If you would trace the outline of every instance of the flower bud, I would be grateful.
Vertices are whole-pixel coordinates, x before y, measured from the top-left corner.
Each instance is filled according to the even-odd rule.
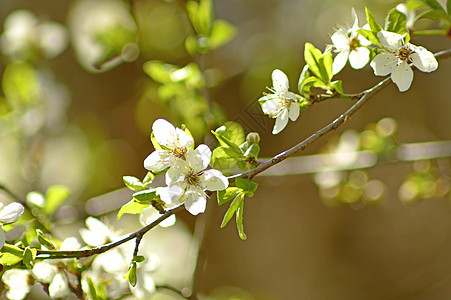
[[[260,137],[258,133],[256,132],[251,132],[247,135],[246,140],[249,145],[255,144],[258,144],[260,141]]]
[[[23,205],[18,202],[15,202],[11,203],[5,207],[0,211],[0,222],[5,224],[12,223],[16,222],[24,212],[24,208]]]

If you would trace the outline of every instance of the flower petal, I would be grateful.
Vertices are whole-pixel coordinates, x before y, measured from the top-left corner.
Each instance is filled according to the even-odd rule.
[[[370,55],[370,51],[366,48],[364,47],[360,47],[350,52],[349,59],[351,67],[355,69],[360,69],[364,67],[369,61]]]
[[[274,90],[278,93],[282,93],[288,91],[289,85],[288,77],[286,76],[284,72],[278,69],[275,69],[272,73],[272,79]]]
[[[399,34],[393,32],[389,32],[384,30],[382,30],[377,33],[377,36],[383,47],[391,51],[397,51],[403,44],[403,36]]]
[[[275,125],[272,132],[274,135],[280,133],[286,126],[288,122],[289,117],[288,116],[288,109],[284,109],[281,114],[278,115],[276,119]]]
[[[281,107],[279,104],[278,98],[277,98],[266,101],[262,105],[262,110],[263,112],[271,117],[272,117],[276,116],[281,108]]]
[[[413,80],[413,72],[408,64],[404,60],[401,64],[394,68],[391,74],[391,78],[393,82],[397,85],[400,92],[402,92],[408,90]]]
[[[176,128],[177,139],[180,146],[188,148],[192,146],[194,143],[194,142],[193,138],[180,128]]]
[[[13,223],[17,221],[20,218],[24,211],[24,208],[22,204],[18,202],[13,202],[4,207],[0,212],[0,222],[5,223],[3,224]]]
[[[185,192],[185,207],[192,215],[196,215],[205,211],[206,207],[206,196],[204,192],[202,190],[198,189],[192,189]]]
[[[1,227],[0,228],[0,249],[2,249],[4,244],[5,244],[6,240],[6,236],[5,233]]]
[[[423,47],[420,47],[414,46],[413,50],[415,51],[415,52],[411,54],[411,56],[414,66],[418,68],[420,71],[425,72],[430,72],[435,71],[438,67],[438,63],[436,59],[432,53]]]
[[[298,104],[294,102],[293,101],[290,105],[289,110],[289,117],[291,121],[296,121],[300,114],[300,108]]]
[[[200,144],[196,149],[195,151],[198,155],[202,162],[202,168],[198,170],[197,170],[193,168],[195,171],[200,171],[207,168],[211,160],[212,153],[210,149],[207,145],[203,144]]]
[[[334,58],[333,65],[333,75],[335,75],[339,73],[343,68],[345,66],[348,59],[349,54],[349,50],[342,50],[341,52],[337,54],[338,55]]]
[[[374,71],[375,75],[380,76],[385,76],[391,73],[393,68],[398,64],[398,58],[394,55],[390,53],[381,53],[376,56],[370,64]]]
[[[36,262],[33,267],[32,272],[33,274],[36,279],[45,283],[50,283],[50,282],[53,278],[57,272],[58,270],[56,266],[44,261],[40,261],[42,262]]]
[[[212,191],[218,191],[223,190],[227,188],[229,183],[226,177],[219,171],[214,169],[209,169],[211,170],[206,170],[204,173],[204,181],[202,182],[202,186],[206,189]]]
[[[170,148],[174,148],[177,144],[177,135],[175,127],[169,122],[167,120],[163,119],[157,119],[153,124],[152,128],[154,136],[157,142],[161,145]]]
[[[172,185],[168,187],[161,187],[157,188],[157,193],[160,197],[161,200],[170,205],[172,205],[176,203],[181,197],[183,195],[184,189],[182,188],[178,185]]]
[[[344,29],[340,29],[336,31],[331,37],[332,42],[336,48],[336,49],[341,50],[349,50],[349,39],[348,35]]]
[[[50,284],[49,289],[49,295],[50,295],[52,299],[64,297],[69,294],[69,288],[67,278],[61,273],[57,273]]]
[[[152,171],[161,171],[169,167],[169,159],[170,153],[168,150],[158,149],[154,151],[144,160],[144,166],[147,170]]]

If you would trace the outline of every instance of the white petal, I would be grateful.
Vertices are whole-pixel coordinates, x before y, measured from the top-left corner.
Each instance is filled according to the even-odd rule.
[[[171,216],[167,218],[161,222],[160,221],[159,226],[164,227],[164,228],[169,227],[174,225],[176,221],[176,217],[175,215],[171,215]]]
[[[143,210],[140,217],[140,221],[143,226],[146,226],[150,224],[159,218],[160,214],[159,213],[153,206],[149,206]]]
[[[6,239],[5,233],[1,227],[0,228],[0,249],[3,248],[4,243],[5,245]]]
[[[161,171],[169,167],[169,161],[170,151],[161,149],[158,149],[154,151],[144,160],[144,166],[147,170],[152,171]]]
[[[69,290],[67,278],[61,273],[57,273],[54,277],[49,287],[49,293],[52,299],[64,297],[68,294]]]
[[[159,196],[160,194],[160,199],[166,203],[171,205],[177,203],[177,202],[181,197],[183,195],[184,189],[177,185],[173,185],[169,187],[159,188],[157,188],[157,192]]]
[[[180,146],[188,148],[192,146],[194,143],[194,142],[193,138],[180,128],[176,128],[177,139]]]
[[[337,49],[340,50],[348,50],[349,48],[349,43],[350,39],[349,39],[348,35],[344,29],[340,29],[336,31],[331,37],[332,42]]]
[[[274,135],[280,133],[286,126],[288,122],[289,117],[288,116],[288,110],[286,109],[285,108],[282,112],[276,119],[275,125],[272,132]]]
[[[389,50],[394,51],[398,50],[402,45],[403,37],[402,35],[395,33],[382,30],[377,33],[377,36],[383,47]]]
[[[167,185],[172,185],[176,183],[177,182],[182,181],[184,180],[184,176],[188,170],[189,165],[187,161],[180,159],[176,159],[168,170],[165,175],[165,181]]]
[[[413,72],[410,67],[405,61],[398,66],[394,68],[391,74],[391,78],[392,80],[398,87],[401,92],[408,90],[413,80]]]
[[[358,28],[359,30],[358,23],[358,17],[356,12],[353,6],[352,8],[352,15],[354,22],[353,26],[352,27],[352,28],[355,32]]]
[[[28,279],[30,274],[28,270],[11,269],[6,271],[5,272],[2,277],[2,281],[9,287],[6,293],[7,299],[15,300],[19,300],[24,299],[30,290],[28,283]]]
[[[198,170],[197,170],[193,168],[195,171],[200,171],[207,168],[211,160],[212,153],[210,149],[207,145],[203,144],[202,144],[198,146],[195,151],[199,156],[202,162],[202,168]]]
[[[348,59],[349,54],[349,50],[344,50],[337,54],[338,55],[334,58],[333,65],[333,75],[335,75],[339,73],[343,68],[345,66]]]
[[[204,182],[202,182],[202,186],[206,189],[212,191],[218,191],[223,190],[227,188],[229,183],[226,177],[219,171],[214,169],[209,169],[211,170],[206,170],[204,173]]]
[[[398,64],[398,58],[394,55],[390,53],[381,53],[376,56],[370,64],[374,71],[375,75],[379,76],[383,76],[387,75],[391,73],[393,68]]]
[[[0,211],[0,222],[5,223],[3,224],[13,223],[17,221],[20,218],[24,211],[24,207],[21,203],[17,202],[14,202],[9,204]]]
[[[38,262],[34,264],[32,271],[33,274],[36,279],[45,283],[49,283],[53,278],[57,272],[58,271],[57,267],[51,264],[44,261],[40,262]]]
[[[279,103],[278,98],[270,100],[269,100],[263,103],[262,106],[262,111],[266,114],[272,117],[273,117],[278,114],[279,111],[281,107]]]
[[[81,247],[80,243],[78,241],[75,237],[69,237],[65,239],[64,240],[61,245],[60,250],[63,251],[79,250]]]
[[[177,146],[177,135],[175,127],[169,122],[167,120],[163,119],[157,119],[153,124],[152,128],[156,141],[161,145],[169,148],[173,148]]]
[[[288,77],[286,76],[284,72],[278,69],[275,69],[272,73],[272,79],[274,90],[278,93],[282,93],[288,91],[289,85]]]
[[[78,230],[81,237],[85,243],[91,246],[99,246],[105,244],[107,240],[106,239],[104,236],[100,235],[93,231],[91,231],[85,228],[82,228]]]
[[[299,105],[293,102],[292,102],[289,108],[289,117],[291,121],[296,121],[299,116],[300,112],[300,108]]]
[[[415,52],[411,54],[411,56],[414,66],[418,68],[421,71],[426,72],[430,72],[435,71],[438,67],[438,63],[436,59],[433,54],[429,51],[422,47],[416,47],[415,45],[414,50]]]
[[[364,67],[369,61],[370,56],[370,52],[367,48],[361,47],[360,47],[350,52],[349,59],[351,67],[355,69],[360,69]]]
[[[196,215],[205,211],[206,207],[206,197],[205,193],[201,190],[197,189],[192,189],[185,192],[185,207],[192,215]]]
[[[105,238],[109,237],[111,233],[111,229],[98,219],[94,217],[88,217],[85,221],[86,227],[91,231],[96,233],[96,234]]]

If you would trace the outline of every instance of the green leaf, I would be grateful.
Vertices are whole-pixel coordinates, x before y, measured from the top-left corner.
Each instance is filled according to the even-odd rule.
[[[358,29],[357,32],[364,37],[373,44],[381,46],[380,42],[377,37],[377,33],[375,33],[369,30],[363,29]]]
[[[248,197],[252,197],[258,186],[258,184],[249,180],[238,177],[235,179],[236,185],[237,187],[243,190]]]
[[[197,14],[199,26],[200,31],[198,33],[203,35],[208,36],[210,35],[210,31],[214,17],[213,10],[212,0],[200,0],[198,8],[198,14]]]
[[[23,252],[23,259],[24,263],[28,269],[32,269],[33,265],[33,262],[36,257],[37,253],[37,249],[28,247],[27,246]]]
[[[332,71],[333,67],[333,63],[332,52],[331,51],[327,51],[321,56],[320,61],[320,69],[323,76],[322,77],[325,82],[330,82],[333,76],[333,72]]]
[[[129,267],[128,273],[124,275],[124,279],[128,280],[130,284],[134,287],[136,286],[137,280],[136,269],[137,271],[137,264],[136,262],[132,262]]]
[[[236,212],[236,222],[239,235],[242,240],[246,240],[247,238],[246,234],[244,232],[243,218],[244,208],[244,201],[242,201],[239,207]]]
[[[161,84],[169,83],[173,82],[172,78],[171,77],[171,73],[176,70],[176,67],[172,65],[166,63],[162,61],[154,60],[150,61],[148,61],[143,64],[143,69],[146,74],[152,79],[157,82]]]
[[[140,191],[147,189],[147,187],[137,178],[133,176],[123,176],[123,181],[126,186],[126,187],[135,192]]]
[[[4,244],[0,251],[0,265],[5,266],[12,266],[17,264],[22,261],[23,257],[23,250],[18,247],[8,244]]]
[[[89,294],[93,300],[99,300],[99,297],[98,299],[96,290],[95,285],[91,277],[89,276],[87,277],[87,281],[89,292]]]
[[[47,189],[45,197],[45,204],[44,209],[46,214],[51,215],[55,212],[62,203],[70,194],[69,188],[63,185],[52,185]]]
[[[242,144],[245,140],[245,133],[243,127],[238,123],[230,121],[226,121],[223,126],[217,128],[215,132],[225,137],[235,144],[238,145]]]
[[[226,170],[227,170],[233,167],[236,162],[236,158],[232,158],[223,150],[227,147],[218,147],[213,150],[213,152],[211,160],[211,164],[215,169]]]
[[[406,15],[394,8],[389,13],[385,21],[385,25],[384,27],[386,31],[388,31],[396,33],[401,34],[401,35],[407,33],[406,22]]]
[[[252,144],[246,151],[244,154],[245,157],[252,157],[257,158],[260,150],[260,148],[258,144]]]
[[[57,249],[57,247],[54,243],[54,242],[49,239],[40,229],[36,229],[37,234],[39,242],[48,249],[52,250],[53,249]]]
[[[341,80],[337,80],[332,82],[331,83],[331,84],[335,91],[339,93],[339,94],[343,94],[342,82]]]
[[[311,88],[314,87],[320,87],[318,88],[326,87],[326,83],[319,78],[317,77],[312,76],[310,77],[309,77],[304,80],[300,89],[301,94],[308,93],[309,93]]]
[[[148,184],[152,183],[155,177],[155,175],[151,172],[149,171],[144,178],[142,182],[143,182],[144,185],[148,185]]]
[[[117,215],[117,219],[120,219],[123,214],[139,214],[146,208],[151,204],[146,204],[138,202],[133,199],[121,207]]]
[[[153,200],[159,200],[159,197],[156,192],[158,191],[154,188],[152,189],[150,189],[134,193],[133,195],[133,199],[138,202],[148,204]]]
[[[321,51],[315,47],[310,43],[307,42],[305,45],[304,52],[304,58],[310,70],[319,78],[321,78],[321,73],[319,65],[319,61],[322,55]]]
[[[375,34],[382,30],[381,26],[379,25],[372,14],[367,7],[365,7],[366,17],[368,23],[370,27],[372,32]]]
[[[234,143],[226,137],[213,131],[212,132],[218,140],[222,146],[222,148],[224,152],[228,156],[232,158],[238,158],[243,157],[243,153],[242,152],[238,145]]]
[[[193,56],[198,52],[197,48],[197,44],[196,37],[191,35],[190,35],[186,37],[185,42],[185,48],[188,53]]]
[[[225,227],[233,216],[236,211],[240,206],[242,202],[244,199],[244,193],[240,192],[239,192],[230,205],[223,219],[220,227],[222,228]]]
[[[303,68],[301,72],[300,77],[298,81],[298,92],[299,90],[300,94],[303,94],[303,88],[302,90],[303,83],[306,79],[310,77],[309,68],[310,67],[306,64]]]
[[[140,263],[144,261],[145,261],[145,257],[140,255],[138,255],[133,258],[133,262]]]
[[[446,13],[443,7],[440,3],[439,1],[435,0],[423,0],[428,6],[434,10],[443,11],[441,12]],[[446,5],[449,6],[449,4]],[[449,3],[449,0],[448,1]]]
[[[236,27],[230,23],[224,20],[220,19],[217,19],[213,24],[209,38],[211,48],[214,49],[219,47],[227,43],[232,39],[233,39],[236,34]]]
[[[218,191],[217,194],[218,205],[222,205],[230,201],[236,197],[240,192],[241,191],[239,188],[235,187],[228,187],[226,190]]]

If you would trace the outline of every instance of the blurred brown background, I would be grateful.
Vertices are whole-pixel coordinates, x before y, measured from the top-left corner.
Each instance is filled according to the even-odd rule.
[[[413,205],[405,205],[397,197],[398,189],[412,166],[407,163],[377,165],[369,171],[370,176],[383,181],[387,188],[383,200],[377,204],[356,209],[345,205],[331,208],[321,202],[311,176],[256,177],[259,188],[254,197],[245,201],[245,229],[249,240],[241,241],[232,222],[224,229],[218,229],[227,207],[218,207],[213,199],[208,203],[209,218],[200,290],[207,293],[220,286],[235,286],[250,292],[255,299],[445,299],[451,296],[451,211],[448,199],[426,200]],[[290,147],[332,121],[351,105],[344,100],[324,102],[304,112],[296,123],[291,122],[281,134],[274,136],[270,134],[274,121],[267,119],[265,124],[256,124],[246,112],[261,95],[264,87],[271,84],[270,75],[273,69],[280,68],[288,75],[293,91],[303,64],[303,44],[308,41],[320,48],[329,43],[335,24],[351,24],[351,7],[355,7],[362,26],[365,22],[364,5],[368,6],[380,23],[394,2],[390,1],[274,0],[214,0],[217,17],[226,19],[238,27],[239,33],[231,43],[206,56],[206,66],[220,69],[226,79],[211,90],[212,99],[222,105],[229,119],[244,121],[246,131],[259,130],[261,135],[262,156],[271,156]],[[137,1],[132,12],[151,37],[142,47],[142,52],[135,62],[122,64],[108,72],[96,74],[87,72],[78,64],[70,47],[51,63],[59,81],[68,87],[71,97],[67,121],[81,131],[92,152],[88,167],[89,177],[76,193],[83,200],[122,187],[122,175],[144,176],[143,160],[153,149],[148,137],[154,120],[166,115],[152,96],[142,96],[144,87],[155,85],[142,71],[142,63],[150,59],[158,59],[183,66],[191,60],[182,48],[186,25],[176,1]],[[416,72],[412,88],[401,94],[393,84],[373,98],[349,121],[332,134],[338,134],[349,128],[361,130],[369,123],[390,116],[399,122],[399,142],[404,143],[451,139],[450,122],[451,105],[449,93],[451,63],[450,59],[439,62],[439,69],[430,75]],[[74,1],[3,0],[0,4],[0,20],[4,20],[9,13],[20,8],[30,9],[39,17],[65,23]],[[358,92],[370,87],[382,79],[375,77],[369,65],[361,71],[353,71],[348,65],[338,78],[343,80],[345,92]],[[450,48],[451,40],[439,37],[424,37],[413,40],[413,44],[424,46],[432,52]],[[330,135],[306,149],[305,154],[316,153]],[[193,218],[186,214],[182,217],[193,228]],[[58,174],[54,174],[54,183],[63,183]],[[9,183],[8,178],[0,178],[2,182]]]

